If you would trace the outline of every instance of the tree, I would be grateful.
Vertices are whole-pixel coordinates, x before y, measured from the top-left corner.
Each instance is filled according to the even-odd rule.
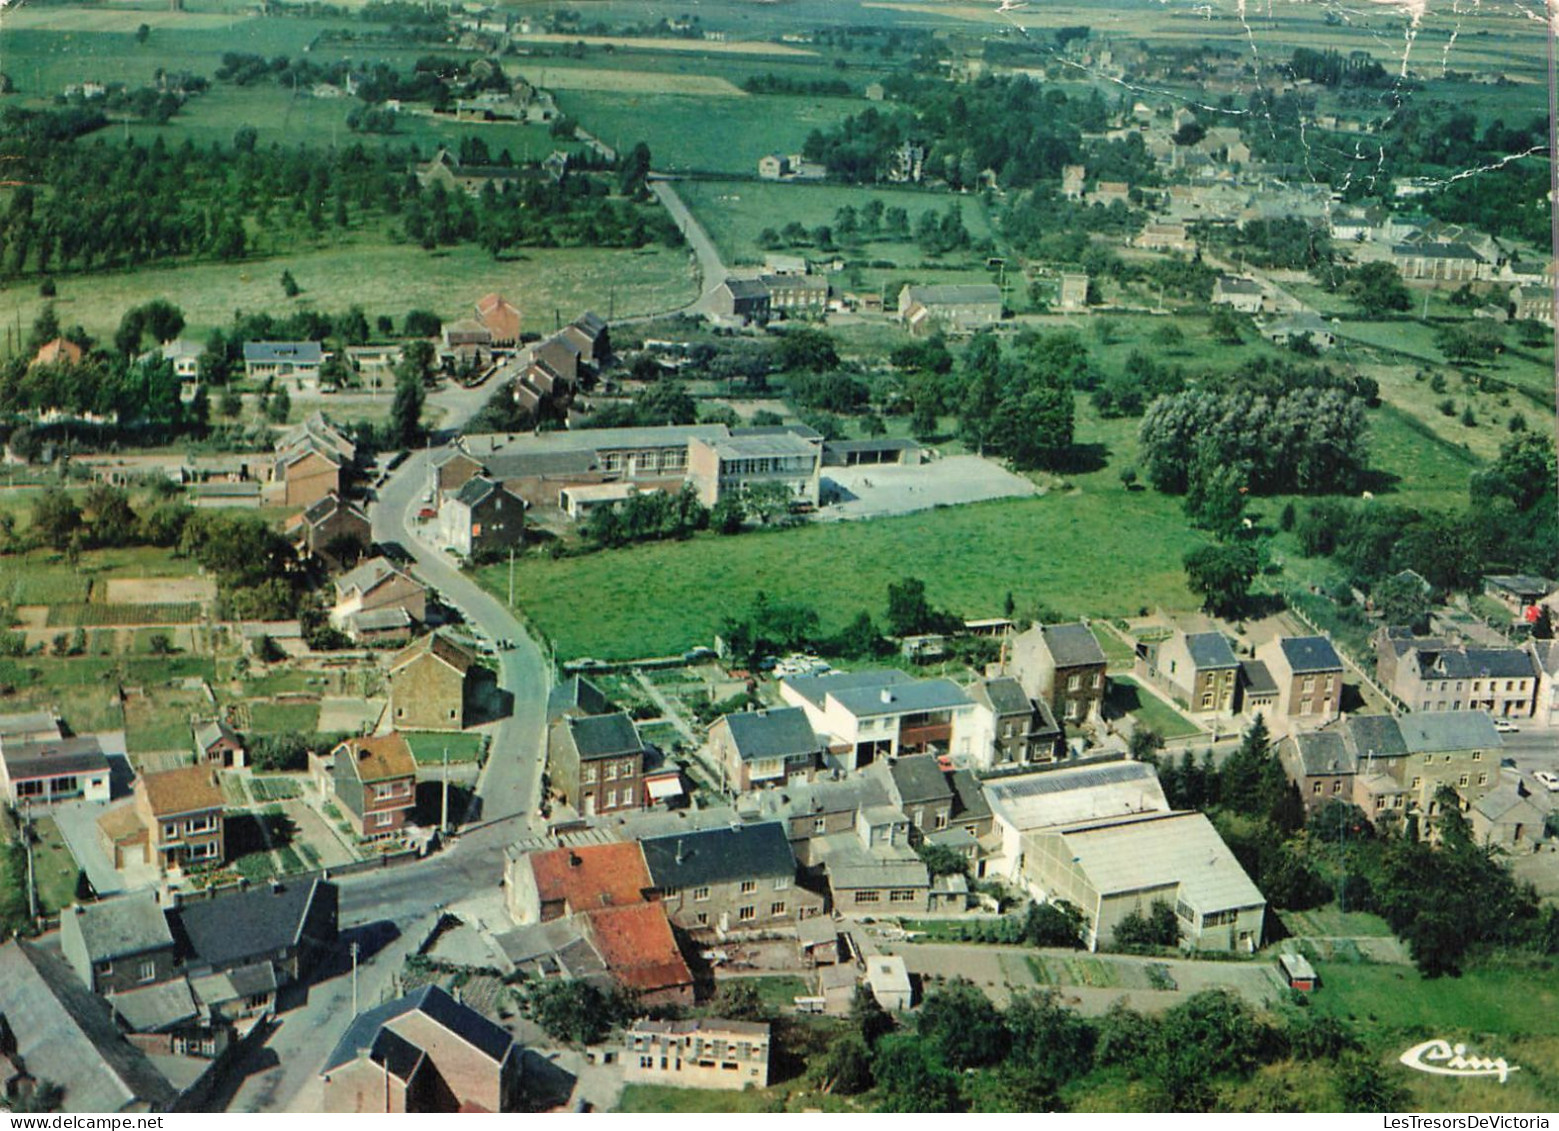
[[[816,1073],[822,1092],[843,1095],[857,1095],[873,1087],[872,1054],[865,1040],[856,1032],[844,1032],[830,1042]]]
[[[615,994],[609,996],[589,983],[574,979],[553,979],[531,985],[521,1004],[522,1011],[556,1039],[579,1045],[598,1043],[618,1024],[627,1019],[628,1003]]]
[[[1083,946],[1084,923],[1081,910],[1065,900],[1054,900],[1041,904],[1031,904],[1023,919],[1023,938],[1029,944],[1038,947],[1067,947],[1077,949]]]
[[[149,25],[145,23],[141,23],[137,27],[135,34],[135,39],[138,44],[145,44],[149,38],[151,30]]]
[[[228,385],[223,388],[219,404],[219,411],[224,418],[235,419],[242,413],[242,396],[234,386]]]
[[[1221,344],[1238,345],[1243,341],[1241,321],[1227,305],[1218,305],[1213,308],[1208,318],[1208,329],[1213,338]]]
[[[286,297],[291,298],[297,297],[301,292],[301,288],[296,281],[290,270],[284,269],[280,280],[282,289]]]
[[[749,980],[741,979],[722,983],[715,996],[713,1007],[717,1016],[744,1021],[759,1021],[765,1019],[768,1014],[755,983]]]
[[[413,370],[397,371],[395,391],[390,413],[389,430],[392,442],[403,447],[412,447],[420,442],[422,434],[421,417],[425,399],[425,388],[422,380]]]
[[[1427,633],[1432,605],[1425,583],[1405,570],[1385,579],[1374,586],[1370,595],[1375,610],[1382,615],[1387,625],[1411,627],[1415,633]]]
[[[1208,530],[1221,539],[1232,538],[1241,528],[1244,516],[1249,469],[1241,465],[1225,463],[1209,446],[1199,449],[1188,474],[1187,489],[1183,504],[1186,514],[1196,526]]]
[[[1189,588],[1201,597],[1205,608],[1217,616],[1237,616],[1245,606],[1258,568],[1257,554],[1254,547],[1247,543],[1227,543],[1203,546],[1186,554],[1183,559]]]
[[[1391,312],[1408,310],[1411,305],[1411,296],[1396,267],[1388,261],[1381,260],[1364,264],[1348,272],[1342,290],[1368,318],[1378,318]]]
[[[1153,902],[1147,915],[1135,909],[1122,918],[1114,930],[1113,941],[1116,946],[1142,946],[1171,947],[1178,944],[1180,936],[1179,924],[1173,906],[1161,899]]]
[[[934,877],[948,875],[960,875],[967,874],[969,867],[967,858],[949,846],[923,842],[915,847],[915,851],[927,868],[929,874]]]
[[[403,334],[411,338],[433,338],[440,334],[442,323],[438,316],[430,311],[416,309],[408,312],[403,321]]]
[[[900,637],[938,631],[945,624],[946,616],[933,609],[926,598],[925,583],[917,578],[907,577],[888,586],[888,603],[886,621],[889,634]]]
[[[884,1037],[877,1047],[872,1066],[876,1085],[876,1111],[895,1113],[944,1113],[957,1111],[960,1107],[958,1077],[939,1061],[927,1043],[906,1035]]]
[[[1388,1113],[1400,1111],[1407,1107],[1410,1098],[1407,1090],[1382,1068],[1376,1059],[1365,1054],[1359,1053],[1341,1059],[1332,1077],[1336,1084],[1338,1096],[1343,1110],[1361,1114]]]
[[[284,385],[276,389],[266,405],[266,414],[273,423],[281,424],[286,422],[290,413],[290,394]]]
[[[1065,466],[1072,453],[1075,405],[1070,386],[1041,386],[1031,389],[1015,401],[1009,398],[1001,406],[998,425],[993,431],[998,446],[1018,467],[1028,469],[1059,470]]]
[[[31,521],[32,527],[45,544],[62,551],[69,545],[71,537],[82,525],[82,512],[70,496],[57,487],[49,487],[37,500],[34,506]]]
[[[1016,992],[1004,1017],[1010,1037],[1007,1059],[1011,1066],[1038,1080],[1046,1091],[1054,1091],[1073,1079],[1086,1074],[1091,1068],[1096,1038],[1094,1028],[1074,1011],[1064,1006],[1054,992],[1046,990]]]
[[[935,1050],[940,1061],[948,1067],[958,1071],[992,1065],[1002,1059],[1010,1037],[1001,1015],[984,992],[966,979],[958,978],[930,994],[923,1003],[917,1019],[917,1031]]]

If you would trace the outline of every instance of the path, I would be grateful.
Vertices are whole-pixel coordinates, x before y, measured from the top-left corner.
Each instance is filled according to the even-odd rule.
[[[699,299],[678,311],[668,313],[704,314],[710,312],[712,291],[726,278],[728,272],[713,241],[676,192],[673,184],[665,178],[652,176],[649,185],[651,191],[670,214],[692,250],[698,265],[702,281],[702,291]]]

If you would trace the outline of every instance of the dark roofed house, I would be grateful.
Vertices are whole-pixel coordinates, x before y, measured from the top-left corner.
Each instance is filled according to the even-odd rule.
[[[955,332],[971,332],[999,322],[1003,315],[1004,306],[1000,290],[995,284],[906,285],[901,290],[898,301],[898,319],[915,335],[929,334],[939,329]]]
[[[548,726],[567,715],[582,716],[610,714],[617,710],[607,696],[588,680],[579,676],[573,676],[555,685],[548,694]]]
[[[1061,732],[1045,700],[1031,698],[1014,676],[999,676],[975,682],[970,688],[979,724],[974,730],[968,754],[975,768],[982,772],[1003,771],[1056,760]]]
[[[0,737],[0,780],[6,800],[13,805],[46,805],[65,800],[109,801],[111,796],[110,765],[96,736],[53,737],[24,741]]]
[[[887,767],[890,796],[914,829],[922,835],[949,827],[954,801],[954,791],[936,755],[925,754],[898,758]]]
[[[548,764],[553,786],[580,813],[590,815],[642,808],[645,803],[643,794],[644,746],[630,717],[622,711],[607,715],[560,718],[549,730]]]
[[[314,555],[332,569],[348,567],[356,563],[373,544],[371,524],[365,513],[352,503],[344,501],[335,493],[330,493],[300,512],[288,525],[287,532],[301,556]]]
[[[1339,709],[1343,670],[1343,664],[1331,642],[1324,636],[1276,637],[1257,648],[1257,656],[1265,665],[1278,687],[1277,713],[1287,718],[1291,725],[1321,724],[1335,717]]]
[[[191,899],[169,914],[190,973],[229,972],[261,961],[271,963],[283,981],[305,979],[315,963],[335,947],[338,929],[338,890],[332,882],[318,879],[306,882],[280,883],[212,897]]]
[[[0,946],[0,1026],[13,1040],[4,1051],[14,1066],[19,1063],[33,1081],[46,1079],[62,1088],[60,1110],[67,1113],[107,1114],[172,1111],[179,1092],[153,1065],[149,1057],[126,1040],[114,1022],[109,1005],[86,988],[63,961],[38,946],[14,939]]]
[[[398,728],[446,731],[460,731],[466,726],[466,702],[476,656],[441,630],[414,640],[394,656],[388,668],[391,717]]]
[[[733,790],[740,791],[801,779],[810,780],[820,766],[825,743],[814,731],[804,711],[796,706],[738,713],[723,716],[710,726],[708,742],[715,761],[721,766],[724,783]]]
[[[779,928],[822,911],[822,898],[795,884],[796,859],[782,822],[766,822],[683,832],[644,839],[640,845],[649,874],[674,925],[690,931],[717,930],[722,932]]]
[[[1219,632],[1187,633],[1178,630],[1163,641],[1138,643],[1136,665],[1137,673],[1175,697],[1194,714],[1232,715],[1236,708],[1240,664],[1226,638]]]
[[[61,913],[60,949],[85,986],[97,994],[107,994],[173,978],[176,961],[175,941],[163,909],[152,891],[129,894],[85,905],[72,905]]]
[[[263,381],[267,379],[286,380],[305,387],[317,388],[321,366],[326,356],[320,343],[311,341],[293,342],[271,341],[244,342],[243,355],[246,378],[252,381]]]
[[[1555,583],[1545,578],[1528,575],[1486,575],[1483,579],[1485,595],[1498,600],[1518,615],[1524,614],[1527,609],[1538,604],[1555,589]]]
[[[477,474],[456,490],[445,495],[439,508],[438,530],[441,543],[468,559],[479,559],[521,546],[524,542],[526,502],[501,483]]]
[[[323,1068],[324,1110],[331,1113],[453,1113],[467,1111],[502,1113],[519,1111],[523,1052],[506,1031],[434,984],[357,1015],[327,1059]]]
[[[1014,638],[1009,671],[1018,678],[1025,692],[1032,698],[1045,700],[1058,722],[1076,724],[1099,717],[1105,692],[1107,661],[1102,648],[1088,627],[1081,623],[1036,625]]]
[[[1329,730],[1313,732],[1301,732],[1284,740],[1279,749],[1280,760],[1288,776],[1300,793],[1311,812],[1334,800],[1352,804],[1353,778],[1358,772],[1358,759],[1340,730]]]
[[[767,321],[771,314],[771,294],[768,286],[761,279],[746,279],[726,277],[712,293],[710,301],[713,314],[727,318],[760,322]]]
[[[1277,705],[1279,688],[1266,665],[1261,660],[1241,660],[1240,671],[1240,712],[1249,715],[1270,713]]]

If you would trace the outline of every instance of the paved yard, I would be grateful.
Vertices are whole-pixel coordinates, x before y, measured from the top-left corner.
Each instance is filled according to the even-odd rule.
[[[824,469],[822,489],[823,501],[840,500],[824,507],[819,514],[819,520],[865,519],[910,513],[939,506],[951,506],[1003,498],[1033,496],[1040,492],[1033,482],[983,458],[965,455],[946,458],[919,465],[896,465]]]
[[[102,843],[96,820],[109,809],[132,804],[127,800],[113,806],[85,801],[75,801],[56,806],[53,811],[55,821],[68,848],[100,897],[153,886],[158,882],[158,872],[153,864],[132,863],[122,870],[115,870]]]
[[[352,863],[357,859],[355,852],[345,844],[337,833],[318,812],[300,798],[282,802],[283,813],[295,824],[297,831],[296,840],[308,842],[320,856],[320,867],[330,868]]]
[[[353,734],[370,733],[377,725],[388,701],[381,698],[369,699],[328,696],[321,699],[318,732],[325,734]]]

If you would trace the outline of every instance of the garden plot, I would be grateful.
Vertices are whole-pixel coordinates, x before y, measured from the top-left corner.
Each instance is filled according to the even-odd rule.
[[[106,581],[106,598],[108,603],[134,605],[145,604],[158,605],[167,604],[208,603],[216,597],[216,585],[211,578],[114,578]]]

